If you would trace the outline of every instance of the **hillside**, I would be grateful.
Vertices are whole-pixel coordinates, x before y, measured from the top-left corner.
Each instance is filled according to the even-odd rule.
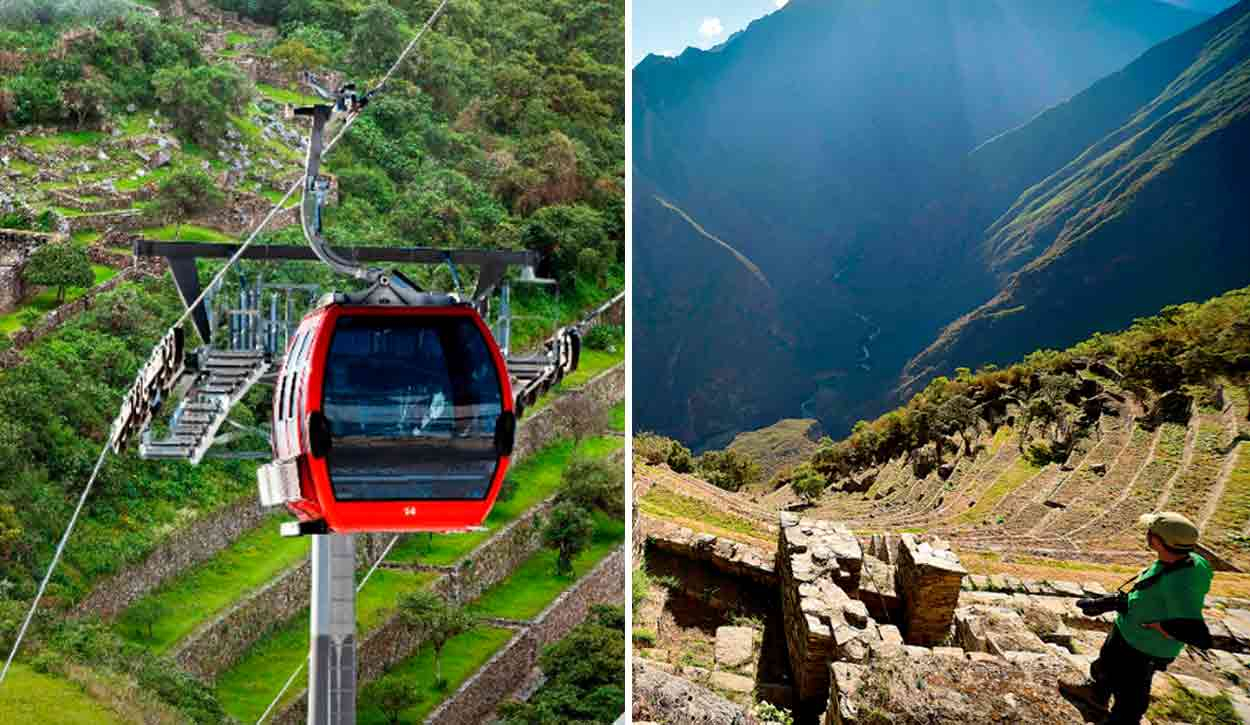
[[[782,417],[794,416],[800,404],[832,431],[845,431],[861,409],[879,407],[903,364],[948,322],[995,292],[995,283],[973,259],[976,228],[966,200],[948,202],[949,189],[962,186],[966,154],[1123,66],[1149,47],[1204,21],[1208,17],[1159,2],[964,3],[930,0],[921,3],[795,0],[711,51],[688,50],[677,58],[648,57],[634,69],[635,175],[648,179],[658,193],[752,260],[776,290],[777,307],[758,312],[758,325],[796,340],[777,383],[753,357],[727,358],[713,375],[699,358],[641,361],[643,373],[684,402],[663,411],[639,409],[642,427],[671,432],[698,449]],[[703,247],[690,264],[640,267],[637,282],[677,309],[709,309],[709,314],[689,319],[640,303],[640,332],[669,351],[679,343],[669,332],[685,320],[687,328],[729,332],[714,312],[737,291],[716,292],[690,282],[719,251]],[[636,253],[658,258],[686,245],[663,226],[637,225]],[[741,391],[764,380],[780,394],[752,395],[748,405],[735,405]]]
[[[300,73],[313,70],[326,85],[376,81],[435,4],[243,3],[172,0],[158,3],[20,3],[0,7],[0,352],[0,399],[10,413],[0,427],[0,627],[6,653],[135,371],[182,308],[161,262],[134,265],[128,251],[135,237],[202,242],[236,241],[250,230],[301,174],[305,127],[288,112],[312,101]],[[622,2],[597,4],[503,2],[486,14],[473,3],[460,3],[427,34],[417,60],[402,67],[326,162],[334,184],[325,222],[329,239],[340,244],[537,249],[559,286],[517,286],[513,349],[526,350],[624,288]],[[18,659],[25,681],[30,669],[93,700],[93,708],[66,700],[64,718],[105,711],[119,722],[254,722],[307,651],[307,547],[278,537],[278,520],[255,506],[255,460],[207,460],[200,466],[142,460],[131,450],[105,464]],[[499,585],[488,601],[518,623],[512,629],[481,626],[456,642],[456,686],[538,618],[531,610],[592,579],[602,597],[611,593],[611,577],[596,568],[621,546],[621,523],[596,512],[593,540],[568,577],[551,575],[552,559],[538,541],[491,540],[514,519],[526,519],[558,489],[571,446],[553,439],[563,428],[550,425],[530,439],[534,463],[517,468],[511,501],[499,503],[485,533],[407,542],[360,596],[360,641],[394,639],[399,597],[438,583],[466,557],[508,549],[476,586]],[[41,249],[64,246],[94,263],[95,286],[70,285],[59,308],[56,288],[26,277]],[[546,419],[557,417],[555,399],[596,379],[608,407],[623,358],[617,330],[607,330],[611,350],[587,349],[578,374],[544,399]],[[226,281],[223,298],[236,294],[241,279],[345,287],[320,265],[245,263]],[[260,385],[232,413],[232,421],[254,432],[269,419],[272,390]],[[380,665],[428,673],[429,648],[407,635]],[[304,243],[289,203],[258,242]],[[434,289],[452,288],[452,276],[443,269],[405,270]],[[588,457],[607,459],[621,442],[610,434],[583,446]],[[39,702],[25,693],[0,700],[3,721]],[[424,712],[450,696],[424,679]],[[235,438],[239,450],[264,450],[263,432]],[[357,549],[376,558],[382,547],[368,540]],[[460,283],[472,287],[475,273],[462,269]],[[202,280],[220,267],[202,262]],[[571,626],[581,614],[559,612]],[[460,605],[488,592],[470,591]]]
[[[850,521],[863,528],[934,531],[962,551],[1009,552],[1070,562],[1133,563],[1142,557],[1134,524],[1141,513],[1178,509],[1203,527],[1205,547],[1229,566],[1250,573],[1250,487],[1250,334],[1250,289],[1239,289],[1203,303],[1168,307],[1158,316],[1139,320],[1125,332],[1095,336],[1062,352],[1039,352],[1009,366],[935,380],[904,407],[857,427],[854,435],[814,454],[808,463],[828,484],[805,491],[819,515]],[[775,496],[774,505],[798,501],[793,490]]]
[[[905,385],[960,366],[1012,360],[1036,346],[1063,347],[1094,331],[1118,328],[1139,315],[1171,303],[1199,299],[1245,283],[1250,263],[1250,217],[1239,189],[1245,186],[1244,169],[1234,161],[1250,150],[1250,3],[1241,3],[1198,29],[1154,49],[1140,61],[1069,104],[1064,113],[1098,117],[1105,97],[1139,84],[1152,66],[1170,65],[1177,71],[1165,87],[1124,122],[1043,181],[1030,187],[988,231],[983,253],[999,276],[1016,269],[996,296],[949,325],[929,348],[910,362],[904,372]],[[1037,149],[1053,129],[1025,127],[1017,132]],[[1045,127],[1053,121],[1044,117],[1037,122]]]

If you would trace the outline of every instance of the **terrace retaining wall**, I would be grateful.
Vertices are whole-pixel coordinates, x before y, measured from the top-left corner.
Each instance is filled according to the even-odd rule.
[[[190,567],[204,562],[232,543],[242,534],[260,524],[269,513],[260,507],[254,498],[249,498],[202,517],[172,534],[168,539],[160,544],[139,564],[127,568],[94,587],[91,593],[75,609],[76,614],[96,614],[108,619],[116,616],[127,607],[171,577]]]
[[[489,715],[512,694],[538,660],[545,647],[561,639],[586,618],[591,606],[599,604],[623,603],[625,566],[623,546],[598,564],[591,572],[544,610],[528,628],[519,633],[453,694],[431,713],[425,722],[437,725],[475,725],[489,720]]]

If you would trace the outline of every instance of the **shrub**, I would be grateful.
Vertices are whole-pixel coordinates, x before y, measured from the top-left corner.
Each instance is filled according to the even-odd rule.
[[[251,94],[246,78],[231,66],[202,65],[192,68],[177,66],[160,70],[152,78],[154,89],[163,109],[170,115],[175,127],[195,142],[208,146],[216,146],[224,137],[231,122],[229,114],[245,106]]]
[[[562,480],[561,489],[557,497],[557,501],[569,501],[580,507],[587,509],[599,509],[616,518],[624,518],[624,469],[619,463],[615,464],[606,460],[575,456],[566,466],[562,472]]]
[[[681,473],[690,473],[693,469],[693,459],[690,450],[675,440],[652,433],[642,432],[635,435],[633,443],[633,454],[649,464],[654,465],[667,464],[673,471]]]
[[[760,472],[759,465],[748,456],[732,449],[722,451],[710,451],[703,454],[696,460],[695,467],[699,475],[709,482],[728,491],[737,491],[759,479]]]
[[[584,338],[584,345],[590,349],[615,353],[624,343],[625,331],[623,326],[615,325],[600,324],[591,328]]]

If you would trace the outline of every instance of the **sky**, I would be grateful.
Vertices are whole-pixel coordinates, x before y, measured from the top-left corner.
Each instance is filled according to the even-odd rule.
[[[787,0],[633,0],[631,5],[633,53],[631,67],[651,53],[676,55],[691,46],[707,49],[722,42],[733,33],[743,29],[752,21],[784,6]]]

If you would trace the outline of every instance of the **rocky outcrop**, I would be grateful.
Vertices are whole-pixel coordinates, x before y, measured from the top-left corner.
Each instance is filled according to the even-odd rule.
[[[1060,657],[1042,655],[1014,660],[975,653],[967,654],[956,648],[929,649],[908,646],[884,653],[867,666],[838,662],[830,667],[832,685],[824,725],[865,725],[888,722],[898,725],[919,725],[931,723],[1010,723],[1052,725],[1085,723],[1081,711],[1055,693],[1059,677],[1076,675],[1075,667]]]
[[[707,689],[669,673],[642,659],[636,658],[633,663],[633,722],[638,723],[652,720],[670,725],[759,725],[760,721],[754,715]]]

